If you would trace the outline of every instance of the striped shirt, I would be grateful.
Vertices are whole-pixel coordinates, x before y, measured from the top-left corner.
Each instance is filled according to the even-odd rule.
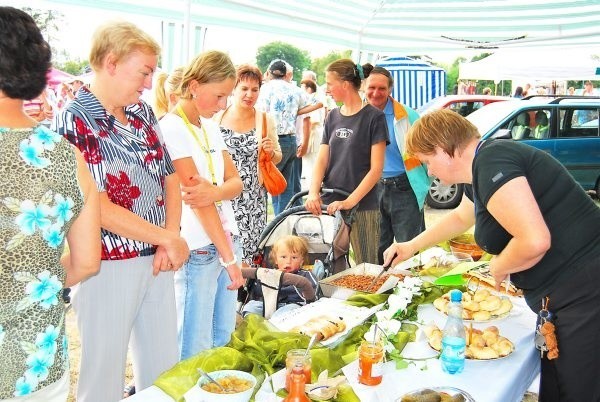
[[[110,201],[136,214],[152,224],[164,227],[165,217],[165,177],[175,172],[172,162],[165,150],[156,118],[150,107],[142,100],[125,108],[128,124],[124,125],[106,111],[97,98],[86,88],[82,88],[77,95],[54,120],[53,129],[80,149],[95,180],[99,191],[106,191]],[[102,260],[119,260],[154,254],[156,246],[126,238],[102,228]]]

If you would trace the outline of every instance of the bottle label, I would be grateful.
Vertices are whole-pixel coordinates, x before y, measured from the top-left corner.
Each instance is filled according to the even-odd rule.
[[[378,363],[373,363],[371,370],[371,377],[378,377],[382,376],[383,372],[383,363],[381,362],[376,362]]]

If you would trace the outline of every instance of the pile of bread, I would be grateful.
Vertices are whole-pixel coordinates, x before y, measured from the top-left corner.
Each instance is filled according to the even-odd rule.
[[[466,337],[466,345],[465,356],[470,359],[483,360],[495,359],[509,355],[514,350],[514,346],[511,341],[504,337],[500,336],[498,328],[493,325],[483,330],[465,327]],[[442,347],[442,330],[433,324],[424,328],[425,335],[427,336],[430,346],[436,350],[440,351]]]
[[[490,289],[495,290],[496,282],[493,276],[488,272],[484,272],[473,270],[462,275],[468,281],[469,285],[474,285],[480,287],[484,287]],[[509,281],[504,280],[501,284],[502,293],[504,292],[511,296],[522,296],[523,294],[521,290],[517,288]]]
[[[510,312],[513,306],[511,301],[506,297],[501,297],[494,294],[486,289],[478,289],[474,292],[463,292],[462,297],[463,315],[463,319],[467,320],[482,321],[487,321],[504,315]],[[446,314],[450,299],[449,292],[434,300],[433,304],[438,310]]]
[[[326,340],[338,333],[342,332],[346,329],[346,325],[341,317],[337,318],[326,316],[319,316],[309,320],[303,324],[292,328],[290,332],[300,333],[311,337],[316,334],[318,341]]]

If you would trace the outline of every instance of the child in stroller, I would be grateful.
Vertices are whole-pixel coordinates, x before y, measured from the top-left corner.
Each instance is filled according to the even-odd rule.
[[[314,300],[318,285],[318,281],[311,271],[303,268],[303,264],[308,261],[308,243],[304,238],[293,235],[287,235],[278,239],[271,248],[270,257],[273,267],[277,269],[259,269],[256,273],[257,280],[248,289],[250,299],[242,308],[242,316],[251,313],[259,314],[269,318],[271,311],[265,311],[266,304],[274,304],[269,302],[276,298],[276,309],[273,316],[296,308]],[[289,278],[297,284],[283,285],[282,280],[282,274],[295,274],[296,278]],[[306,281],[308,281],[312,289],[301,291],[301,285],[306,289]]]

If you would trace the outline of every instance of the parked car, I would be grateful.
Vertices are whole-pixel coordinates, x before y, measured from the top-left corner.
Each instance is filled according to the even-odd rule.
[[[513,98],[502,96],[480,95],[449,95],[437,97],[425,104],[418,109],[419,114],[423,115],[435,110],[448,108],[464,116],[470,115],[469,114],[482,108],[486,105],[497,102],[510,100]],[[462,197],[463,190],[463,186],[459,184],[445,185],[434,177],[428,194],[426,200],[427,204],[432,208],[443,209],[454,208],[459,204]]]
[[[426,114],[434,110],[438,110],[448,108],[464,116],[466,116],[488,104],[500,101],[504,101],[512,99],[511,97],[486,95],[448,95],[435,98],[423,105],[417,110],[420,115]]]

